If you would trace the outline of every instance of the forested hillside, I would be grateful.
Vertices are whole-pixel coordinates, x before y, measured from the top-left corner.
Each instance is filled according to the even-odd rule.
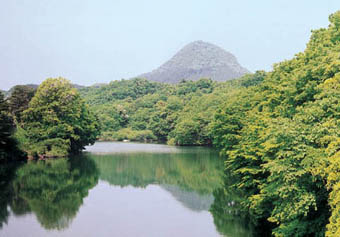
[[[81,95],[97,114],[102,126],[101,140],[127,140],[145,141],[150,140],[170,143],[180,145],[211,145],[211,140],[210,125],[218,106],[231,97],[240,89],[255,85],[261,82],[266,72],[260,71],[253,74],[249,74],[237,80],[220,83],[207,79],[202,79],[198,81],[183,81],[178,84],[173,85],[149,81],[145,79],[134,79],[130,80],[114,81],[107,85],[99,87],[88,87],[80,90]]]

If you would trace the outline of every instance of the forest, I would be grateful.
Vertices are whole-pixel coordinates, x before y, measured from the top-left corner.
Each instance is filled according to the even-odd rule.
[[[159,142],[175,145],[204,145],[218,147],[225,166],[224,189],[220,191],[225,195],[225,200],[232,197],[241,213],[252,221],[259,228],[264,225],[271,230],[273,236],[340,236],[340,72],[340,11],[329,16],[329,27],[314,30],[304,52],[297,53],[294,58],[275,64],[271,72],[259,71],[227,82],[217,82],[204,78],[197,81],[182,81],[175,85],[153,82],[139,78],[128,80],[113,81],[107,85],[88,87],[77,90],[67,80],[60,78],[46,80],[36,90],[23,86],[17,86],[6,98],[0,92],[0,162],[5,162],[17,157],[49,157],[64,156],[81,151],[87,144],[92,144],[97,140]]]
[[[97,114],[102,126],[102,133],[99,140],[109,140],[120,141],[124,140],[137,141],[149,141],[167,143],[173,145],[212,145],[211,123],[214,119],[214,115],[218,107],[227,100],[235,95],[238,91],[261,83],[266,73],[263,71],[258,71],[253,74],[248,74],[241,78],[236,80],[224,82],[216,82],[210,79],[201,79],[197,81],[189,81],[183,80],[177,84],[166,84],[138,78],[129,80],[113,81],[107,85],[99,87],[88,87],[80,90],[80,94],[95,112]]]

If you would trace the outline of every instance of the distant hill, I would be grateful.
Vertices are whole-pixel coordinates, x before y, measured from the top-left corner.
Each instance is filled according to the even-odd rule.
[[[224,81],[240,77],[249,72],[249,71],[240,65],[234,55],[213,44],[201,41],[195,41],[185,46],[168,61],[153,71],[137,76],[140,78],[145,78],[153,81],[169,83],[179,83],[182,79],[191,80],[197,80],[201,78],[210,78],[217,81]]]

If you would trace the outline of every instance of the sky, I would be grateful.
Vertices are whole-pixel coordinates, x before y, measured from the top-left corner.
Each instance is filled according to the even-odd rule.
[[[1,0],[0,5],[0,89],[7,89],[18,84],[39,84],[46,78],[62,76],[79,85],[92,85],[96,83],[104,83],[123,78],[127,79],[155,69],[169,59],[186,44],[196,40],[203,40],[217,45],[234,54],[241,65],[253,72],[257,70],[271,70],[273,64],[292,57],[297,53],[304,50],[312,30],[328,26],[328,16],[340,9],[340,0],[233,0],[116,0]]]

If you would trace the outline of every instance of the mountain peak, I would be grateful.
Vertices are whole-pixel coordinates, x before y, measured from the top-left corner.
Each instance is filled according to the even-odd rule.
[[[154,81],[170,83],[175,83],[179,82],[183,79],[192,80],[197,80],[201,78],[210,78],[217,81],[224,81],[239,77],[250,71],[240,66],[235,56],[221,48],[213,44],[199,40],[190,43],[185,46],[173,56],[170,60],[151,72],[140,75],[139,77],[145,78]]]

